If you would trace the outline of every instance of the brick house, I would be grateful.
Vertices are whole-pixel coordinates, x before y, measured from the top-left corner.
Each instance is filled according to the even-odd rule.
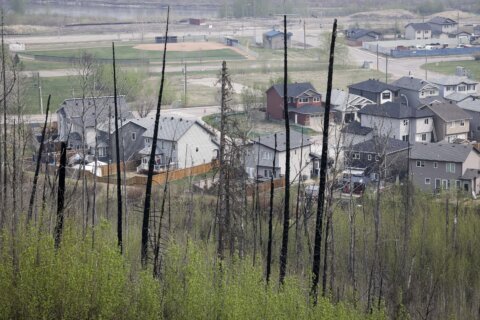
[[[313,87],[311,83],[307,82],[303,83],[293,83],[287,85],[288,105],[289,116],[291,123],[309,126],[313,118],[318,118],[323,117],[324,111],[324,107],[322,104],[321,94]],[[267,99],[267,119],[276,120],[283,120],[284,118],[283,100],[284,92],[284,84],[275,84],[266,91]]]

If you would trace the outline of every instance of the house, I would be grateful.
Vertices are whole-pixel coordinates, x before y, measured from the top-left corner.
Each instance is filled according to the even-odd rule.
[[[314,118],[322,118],[325,110],[321,101],[321,94],[317,92],[310,82],[303,83],[295,83],[287,84],[288,106],[289,118],[292,123],[308,126]],[[267,99],[267,105],[266,114],[268,119],[275,120],[284,120],[284,110],[283,106],[284,100],[284,84],[275,84],[266,91]]]
[[[438,16],[436,16],[428,21],[427,23],[431,26],[432,30],[435,31],[443,33],[452,33],[458,30],[458,23],[452,19]]]
[[[440,91],[440,95],[443,97],[448,97],[451,93],[473,94],[477,93],[477,85],[480,83],[464,76],[447,76],[437,79],[430,80],[431,82],[439,87]]]
[[[480,97],[476,96],[471,96],[467,98],[460,101],[456,103],[461,108],[471,117],[470,122],[470,129],[469,138],[475,141],[480,142]]]
[[[422,109],[429,108],[434,114],[433,118],[435,131],[436,141],[453,143],[457,139],[467,139],[470,129],[470,124],[471,116],[461,108],[452,102],[441,102],[437,103],[432,103],[420,108]]]
[[[275,50],[278,49],[283,49],[284,47],[284,33],[276,30],[273,30],[263,33],[263,47],[266,48]],[[287,47],[291,47],[291,38],[293,34],[291,32],[287,32]]]
[[[473,32],[474,36],[478,37],[479,35],[480,37],[480,25],[477,25],[473,27]]]
[[[439,96],[439,88],[435,85],[425,80],[417,78],[410,76],[405,76],[391,83],[399,89],[398,100],[404,102],[407,106],[412,107],[417,107],[423,104],[427,103],[427,98]]]
[[[340,131],[343,136],[342,142],[343,146],[350,146],[372,139],[374,131],[372,128],[367,127],[363,127],[359,121],[352,121],[354,122],[347,123]]]
[[[410,154],[409,167],[412,180],[416,186],[425,191],[432,192],[437,192],[441,190],[458,189],[470,193],[478,194],[480,190],[480,154],[476,148],[469,144],[422,143],[416,143],[412,148]]]
[[[114,128],[114,96],[103,96],[101,97],[73,98],[64,100],[57,111],[58,131],[60,141],[68,141],[68,146],[73,149],[81,150],[85,149],[88,154],[95,154],[95,147],[97,147],[99,160],[104,161],[110,159],[110,143],[109,134],[108,130]],[[125,96],[119,96],[117,100],[119,118],[119,122],[125,122],[134,117],[127,106]]]
[[[365,172],[365,176],[375,181],[380,177],[382,180],[395,181],[397,177],[401,178],[407,173],[407,164],[409,144],[408,142],[381,136],[375,136],[371,139],[351,146],[345,147],[344,151],[345,155],[345,168],[355,170],[359,169]]]
[[[364,29],[358,28],[351,28],[346,30],[345,29],[345,33],[347,44],[353,46],[361,46],[364,42],[381,40],[383,35],[378,32],[371,30]]]
[[[350,94],[358,95],[366,98],[378,104],[382,104],[386,102],[392,102],[398,95],[398,88],[394,86],[380,81],[375,79],[369,79],[364,81],[350,85],[348,86]]]
[[[333,89],[331,93],[331,108],[335,114],[335,118],[336,122],[341,123],[349,123],[354,121],[359,120],[357,113],[361,108],[368,104],[372,104],[372,101],[364,97],[349,93],[343,90]]]
[[[198,121],[179,117],[160,117],[157,139],[157,145],[155,155],[155,171],[158,172],[168,169],[182,169],[210,162],[217,157],[219,147],[215,139],[215,133]],[[130,159],[140,160],[140,164],[137,168],[137,172],[146,172],[148,169],[148,162],[150,157],[153,139],[154,127],[154,118],[142,118],[138,119],[132,119],[120,128],[124,149],[122,149],[126,161]]]
[[[277,146],[275,149],[275,134],[262,136],[252,140],[247,147],[245,163],[245,169],[250,179],[267,179],[273,177],[278,178],[284,176],[286,171],[285,165],[286,151],[286,136],[285,132],[280,132],[276,134]],[[310,176],[311,172],[310,159],[311,147],[312,143],[308,136],[302,134],[295,131],[290,131],[290,178],[291,182],[298,181],[300,176]],[[273,170],[273,161],[275,152],[275,170]]]
[[[410,23],[405,26],[405,39],[411,40],[430,39],[432,38],[432,27],[427,23]]]
[[[409,107],[404,104],[397,102],[389,102],[380,105],[374,104],[368,105],[361,109],[359,113],[361,120],[361,126],[375,129],[379,135],[410,142],[421,141],[430,142],[435,140],[434,129],[433,112],[428,109],[418,109]]]

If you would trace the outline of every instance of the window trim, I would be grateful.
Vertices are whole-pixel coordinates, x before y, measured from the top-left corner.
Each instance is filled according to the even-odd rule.
[[[425,161],[423,160],[416,160],[416,167],[420,168],[421,167],[425,167]]]
[[[131,132],[131,139],[132,141],[136,141],[137,136],[136,132]]]
[[[354,152],[353,155],[353,159],[359,160],[360,158],[360,153],[356,152]]]
[[[431,178],[425,178],[425,183],[426,185],[430,185],[431,183]]]

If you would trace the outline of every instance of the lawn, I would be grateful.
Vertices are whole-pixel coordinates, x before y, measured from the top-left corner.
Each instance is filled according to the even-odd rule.
[[[456,66],[461,66],[469,71],[473,79],[480,80],[480,61],[468,60],[461,61],[447,61],[441,62],[429,63],[425,65],[421,65],[424,70],[426,65],[427,70],[431,70],[440,73],[448,75],[454,75],[456,70]]]
[[[217,50],[191,51],[171,51],[167,52],[167,61],[200,61],[223,60],[241,60],[246,58],[244,56],[231,49],[219,49]],[[31,51],[25,52],[25,54],[32,55],[41,55],[53,57],[61,57],[70,58],[79,57],[83,51],[93,55],[98,59],[111,59],[112,55],[112,51],[111,47],[96,47],[92,48],[86,48],[81,50],[77,49],[65,49],[51,50]],[[157,61],[161,61],[162,57],[162,53],[158,51],[152,51],[136,49],[129,45],[130,46],[116,46],[115,51],[117,60],[128,59]]]

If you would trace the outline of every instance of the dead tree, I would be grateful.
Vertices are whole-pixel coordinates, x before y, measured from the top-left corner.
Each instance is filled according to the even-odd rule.
[[[285,122],[286,146],[285,175],[285,185],[284,208],[283,225],[282,240],[280,256],[279,281],[283,285],[286,272],[288,253],[288,234],[289,230],[290,208],[290,133],[289,120],[287,84],[288,80],[287,48],[287,19],[285,14],[284,16],[284,80],[283,105]]]
[[[67,155],[66,157],[67,142],[61,142],[61,148],[60,163],[58,175],[58,185],[57,208],[57,219],[55,228],[54,232],[55,248],[57,249],[59,248],[63,231],[64,217],[65,192],[66,165],[66,161]]]
[[[337,20],[335,19],[334,21],[330,49],[329,64],[327,86],[326,101],[323,133],[322,150],[320,168],[320,177],[318,199],[316,221],[314,247],[314,252],[312,272],[313,274],[311,293],[315,305],[318,302],[318,285],[319,279],[321,246],[322,238],[323,219],[325,199],[326,179],[328,148],[329,119],[331,103],[333,73],[334,53],[337,28]]]
[[[146,187],[146,191],[144,207],[142,227],[141,248],[141,260],[143,268],[145,268],[147,263],[148,248],[149,226],[152,187],[154,166],[155,154],[157,143],[157,139],[159,127],[159,121],[161,109],[162,98],[164,86],[165,70],[166,59],[167,41],[165,40],[163,53],[161,79],[155,119],[154,130],[151,151],[148,166],[148,171]],[[166,24],[165,39],[168,39],[169,16],[170,9],[168,5],[167,10],[167,19]]]
[[[34,203],[36,192],[38,181],[38,177],[41,164],[41,160],[45,138],[46,130],[48,119],[49,108],[50,106],[51,95],[49,95],[47,105],[45,117],[44,126],[42,130],[42,134],[39,148],[37,156],[34,176],[30,198],[28,211],[27,218],[27,226],[31,220],[33,212]]]
[[[274,137],[274,152],[272,168],[272,175],[270,181],[270,197],[269,210],[268,231],[268,235],[267,258],[266,279],[267,285],[269,282],[271,271],[272,248],[273,228],[273,217],[274,195],[274,179],[276,175],[275,165],[276,165],[275,161],[276,157],[277,145],[277,135],[275,132]],[[260,144],[258,147],[260,148]]]
[[[3,94],[3,156],[3,172],[2,195],[3,193],[2,215],[0,218],[0,229],[2,228],[5,220],[7,201],[7,141],[6,143],[7,137],[7,87],[5,54],[4,33],[4,13],[2,9],[1,18],[1,39],[2,61],[2,72]]]

